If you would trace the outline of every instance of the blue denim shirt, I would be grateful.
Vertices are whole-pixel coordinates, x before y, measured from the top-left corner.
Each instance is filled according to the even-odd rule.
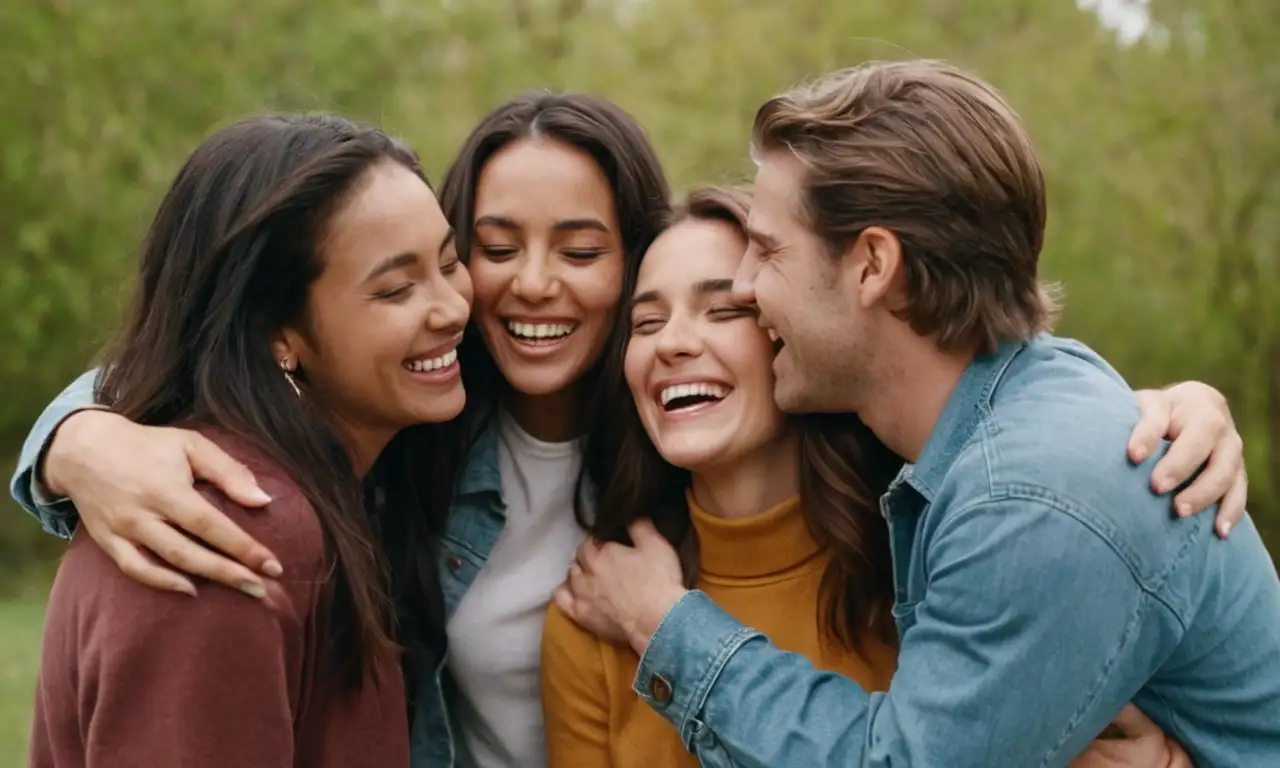
[[[817,670],[803,657],[777,650],[763,635],[738,623],[700,592],[689,592],[665,616],[641,660],[634,690],[677,729],[705,766],[1065,766],[1130,699],[1183,745],[1199,766],[1280,766],[1280,580],[1251,520],[1242,521],[1227,542],[1214,539],[1212,513],[1179,520],[1148,485],[1154,457],[1136,468],[1127,462],[1124,449],[1138,414],[1131,392],[1116,372],[1090,350],[1076,343],[1042,336],[1031,342],[1010,344],[970,365],[955,389],[917,464],[904,470],[880,503],[891,530],[901,660],[889,692],[868,694],[849,679]]]
[[[505,506],[502,499],[498,462],[498,438],[495,419],[486,419],[469,452],[450,510],[440,560],[440,571],[447,616],[452,616],[463,596],[487,560],[505,522]],[[77,512],[69,499],[49,497],[37,484],[34,471],[38,458],[57,426],[69,415],[93,404],[95,370],[78,378],[45,409],[27,437],[10,490],[16,501],[38,518],[46,532],[69,540],[77,525]],[[413,768],[448,768],[460,764],[461,737],[450,721],[452,686],[443,660],[432,674],[424,675],[414,686],[416,710],[411,730]]]

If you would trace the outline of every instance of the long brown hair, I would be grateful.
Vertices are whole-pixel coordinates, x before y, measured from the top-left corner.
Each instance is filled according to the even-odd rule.
[[[893,592],[888,529],[878,510],[878,500],[902,466],[902,460],[881,443],[854,414],[821,414],[790,417],[799,437],[800,502],[810,531],[829,557],[820,588],[819,621],[826,631],[847,648],[856,648],[869,629],[888,642],[896,642],[890,614]],[[628,542],[627,525],[638,518],[649,518],[680,554],[686,587],[697,585],[699,549],[685,496],[692,474],[663,460],[645,431],[622,373],[622,361],[629,338],[629,325],[624,322],[609,352],[613,413],[603,423],[617,456],[614,470],[603,487],[593,534],[597,539]],[[732,225],[745,237],[751,197],[743,190],[710,187],[695,190],[662,221],[662,231],[686,221],[720,221]],[[627,275],[625,296],[634,292],[639,264]]]
[[[400,431],[363,482],[325,415],[313,408],[311,398],[298,398],[278,368],[270,346],[271,336],[287,324],[306,323],[308,288],[324,269],[319,246],[331,217],[363,175],[377,163],[396,162],[426,181],[413,151],[379,131],[332,116],[271,116],[246,119],[213,133],[190,156],[161,203],[141,249],[138,281],[128,321],[107,356],[97,384],[97,399],[135,422],[146,424],[208,424],[228,430],[256,445],[297,483],[316,511],[332,566],[332,659],[349,684],[358,685],[379,651],[397,640],[408,652],[405,663],[431,664],[443,647],[443,611],[433,556],[452,478],[446,425],[420,425]],[[413,624],[397,628],[396,603]]]
[[[573,147],[591,156],[608,181],[619,225],[625,272],[633,272],[670,209],[670,190],[657,154],[643,128],[630,114],[609,100],[592,94],[534,91],[517,97],[490,111],[470,133],[442,181],[440,197],[445,216],[456,229],[459,254],[468,263],[474,239],[475,198],[480,176],[491,157],[509,144],[524,139],[543,138]],[[506,384],[474,323],[469,325],[458,353],[468,394],[468,410],[482,409],[486,416],[492,413],[492,406]],[[602,385],[605,367],[604,356],[585,377],[583,408],[586,434],[583,471],[578,480],[580,489],[589,478],[599,487],[601,477],[611,473],[615,455],[593,444],[595,427],[609,394]],[[579,503],[584,494],[576,493],[574,513],[582,527],[587,527],[586,513]],[[472,432],[479,435],[485,418]],[[615,313],[615,327],[609,332],[616,335],[618,326]],[[619,297],[627,295],[619,285]]]

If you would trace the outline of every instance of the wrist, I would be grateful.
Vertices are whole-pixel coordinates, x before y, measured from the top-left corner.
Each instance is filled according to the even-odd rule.
[[[689,590],[678,585],[673,585],[659,592],[655,592],[641,604],[633,621],[628,624],[626,632],[629,644],[637,654],[643,655],[650,641],[667,614]]]
[[[89,406],[67,415],[55,428],[48,441],[42,454],[38,457],[35,469],[37,482],[51,495],[63,497],[68,495],[67,475],[74,469],[81,448],[91,441],[90,435],[106,420],[120,417],[100,406]]]

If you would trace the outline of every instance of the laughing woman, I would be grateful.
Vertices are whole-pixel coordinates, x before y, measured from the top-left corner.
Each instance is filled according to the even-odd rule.
[[[189,159],[161,204],[144,245],[132,314],[97,384],[99,400],[138,423],[192,428],[253,469],[272,500],[263,510],[247,511],[213,488],[204,489],[209,502],[274,548],[286,572],[255,604],[222,585],[211,585],[195,600],[132,581],[83,532],[75,537],[61,563],[48,604],[31,748],[32,768],[408,765],[409,753],[401,652],[428,667],[443,651],[443,632],[434,573],[396,568],[399,578],[387,579],[388,563],[435,546],[448,489],[432,426],[457,417],[466,401],[455,354],[469,310],[470,282],[451,244],[452,234],[412,152],[379,132],[334,117],[253,118],[214,133]],[[422,604],[409,633],[395,617],[392,596]]]

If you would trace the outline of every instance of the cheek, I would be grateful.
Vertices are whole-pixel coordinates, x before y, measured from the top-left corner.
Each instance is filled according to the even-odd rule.
[[[474,303],[475,297],[475,292],[473,282],[468,269],[460,263],[454,274],[449,275],[449,281],[451,285],[462,297],[470,308]]]
[[[482,312],[492,307],[506,290],[510,283],[514,273],[503,264],[496,264],[482,258],[473,258],[469,268],[467,281],[470,293],[470,299],[476,311]]]
[[[617,256],[609,256],[594,263],[587,267],[572,268],[564,277],[564,288],[569,297],[586,312],[597,315],[612,315],[619,303],[622,279],[622,259]]]
[[[638,403],[642,400],[646,385],[645,381],[648,368],[648,363],[650,356],[643,342],[633,339],[627,346],[624,358],[624,377],[631,393]]]

